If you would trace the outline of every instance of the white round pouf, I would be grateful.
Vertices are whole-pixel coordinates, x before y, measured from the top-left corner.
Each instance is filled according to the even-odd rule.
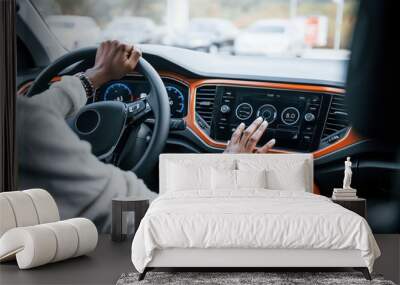
[[[47,191],[40,189],[31,189],[31,190],[8,192],[0,193],[0,262],[16,259],[20,269],[26,269],[83,255],[92,251],[96,248],[98,240],[98,234],[97,229],[91,220],[83,218],[76,218],[64,221],[59,221],[59,212],[56,204],[53,198]]]
[[[9,201],[14,213],[17,227],[22,227],[36,225],[39,223],[38,216],[33,202],[29,195],[21,191],[15,191],[11,192],[4,192],[0,194]]]
[[[70,258],[86,254],[95,249],[98,239],[98,235],[96,227],[90,220],[82,218],[77,218],[68,220],[45,224],[26,227],[20,227],[14,228],[6,232],[0,239],[0,261],[12,260],[15,256],[20,269],[27,269],[43,265],[49,263],[56,262]]]
[[[59,261],[73,257],[76,253],[78,249],[78,245],[79,241],[78,234],[75,229],[71,224],[62,221],[58,222],[44,224],[43,227],[46,227],[52,230],[56,236],[57,246],[57,250],[55,255],[51,262],[55,262]]]
[[[2,196],[2,192],[0,195],[0,237],[6,232],[11,229],[16,227],[17,226],[16,221],[13,210],[10,204],[10,203],[6,197]]]
[[[52,230],[40,225],[35,226],[14,228],[5,233],[0,240],[0,260],[4,259],[8,259],[14,255],[16,256],[17,262],[20,269],[27,269],[45,264],[51,262],[55,255],[57,250],[57,244],[56,237]]]
[[[77,231],[79,239],[78,248],[77,252],[75,253],[74,257],[82,255],[87,253],[95,249],[97,245],[98,239],[98,234],[97,229],[93,222],[87,219],[83,218],[75,218],[63,221],[63,222],[68,223],[75,227]]]
[[[42,189],[29,189],[22,192],[30,196],[35,206],[39,221],[39,224],[49,223],[59,221],[60,219],[58,208],[52,196],[46,191]]]

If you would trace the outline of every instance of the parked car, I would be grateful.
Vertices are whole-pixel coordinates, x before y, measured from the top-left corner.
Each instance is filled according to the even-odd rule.
[[[157,27],[152,19],[144,17],[119,17],[112,21],[108,25],[103,32],[102,36],[103,40],[117,40],[128,43],[151,43],[155,42],[158,34]]]
[[[93,45],[99,42],[101,30],[93,18],[85,16],[65,15],[53,15],[47,17],[46,21],[49,27],[54,34],[60,35],[58,38],[63,46],[67,49],[71,50]]]
[[[300,51],[306,47],[301,32],[297,30],[295,25],[289,20],[274,19],[272,20],[261,20],[256,22],[237,36],[234,43],[234,50],[235,54],[246,55],[276,55],[280,54],[291,55],[289,54],[296,55],[300,53]]]
[[[219,50],[228,48],[233,46],[234,39],[238,33],[238,30],[234,24],[228,20],[217,18],[193,18],[190,22],[187,28],[183,33],[178,33],[171,37],[164,39],[164,43],[167,44],[195,50],[200,50],[213,53],[218,52]]]

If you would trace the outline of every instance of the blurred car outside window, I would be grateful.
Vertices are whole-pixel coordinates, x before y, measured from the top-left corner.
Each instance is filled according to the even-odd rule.
[[[35,6],[61,44],[68,50],[96,45],[104,40],[118,40],[129,43],[168,45],[188,49],[212,53],[220,53],[238,56],[300,57],[313,58],[348,59],[351,35],[355,21],[355,14],[359,0],[234,0],[65,0],[30,0]]]

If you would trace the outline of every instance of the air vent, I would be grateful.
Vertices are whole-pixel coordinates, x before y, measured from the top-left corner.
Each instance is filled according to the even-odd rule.
[[[210,126],[211,124],[214,106],[214,103],[216,95],[217,86],[213,85],[214,86],[203,86],[197,89],[196,96],[196,106],[195,108],[198,115]]]
[[[326,122],[322,138],[323,139],[332,135],[349,127],[350,123],[349,122],[349,117],[345,103],[345,98],[341,95],[333,95],[331,105],[329,111],[328,117]]]

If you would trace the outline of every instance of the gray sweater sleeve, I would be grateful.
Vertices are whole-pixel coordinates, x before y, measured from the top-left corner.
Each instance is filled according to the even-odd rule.
[[[149,190],[140,178],[139,180],[134,173],[123,171],[113,165],[102,163],[91,152],[91,147],[89,143],[80,140],[65,122],[65,118],[76,113],[86,102],[85,92],[78,78],[65,76],[60,82],[54,84],[46,91],[31,98],[17,98],[17,142],[19,166],[19,188],[24,189],[38,187],[48,190],[56,200],[60,210],[60,214],[63,219],[79,216],[83,216],[93,220],[101,231],[109,230],[111,219],[111,198],[118,196],[138,195],[152,200],[158,195]]]

